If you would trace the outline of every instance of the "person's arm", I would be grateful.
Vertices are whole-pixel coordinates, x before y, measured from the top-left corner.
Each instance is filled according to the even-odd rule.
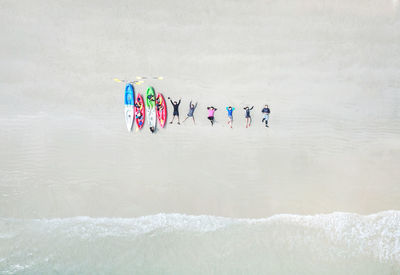
[[[190,109],[192,105],[192,101],[190,101],[189,105]]]
[[[228,107],[226,107],[226,110],[229,111]]]
[[[171,104],[174,105],[173,101],[170,99]]]
[[[233,107],[232,110],[233,111],[236,109]]]
[[[181,102],[181,99],[180,99],[177,104],[179,106]]]
[[[194,110],[195,109],[197,108],[197,103],[198,105],[197,101],[194,106]]]
[[[249,109],[251,110],[255,107],[253,106]]]

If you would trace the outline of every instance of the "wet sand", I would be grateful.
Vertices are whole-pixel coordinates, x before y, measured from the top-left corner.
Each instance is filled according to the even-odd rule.
[[[113,7],[105,1],[78,3],[39,1],[2,1],[0,12],[1,54],[0,75],[0,129],[0,216],[22,218],[86,216],[131,217],[162,213],[203,214],[221,216],[259,218],[281,213],[304,214],[327,213],[340,211],[364,214],[399,208],[400,189],[398,164],[400,160],[400,49],[400,15],[396,1],[267,1],[237,2],[223,1],[181,2],[147,1],[143,3],[123,1]],[[182,98],[180,113],[184,119],[190,99],[200,102],[195,114],[197,125],[188,120],[182,125],[168,125],[152,136],[147,128],[130,134],[126,130],[123,114],[123,85],[111,81],[115,77],[132,79],[138,75],[163,75],[163,81],[149,81],[136,89],[143,94],[147,85],[175,99]],[[271,108],[270,129],[261,125],[261,107],[268,103]],[[243,108],[254,105],[252,127],[246,130]],[[206,117],[208,104],[217,107],[215,127],[211,127]],[[229,105],[235,106],[233,130],[228,128],[225,108]]]

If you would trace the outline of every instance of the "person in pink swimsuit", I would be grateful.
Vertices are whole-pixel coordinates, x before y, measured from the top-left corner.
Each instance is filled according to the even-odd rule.
[[[214,114],[217,109],[218,108],[215,108],[212,106],[208,107],[207,106],[208,114],[208,119],[210,120],[212,127],[214,123]]]

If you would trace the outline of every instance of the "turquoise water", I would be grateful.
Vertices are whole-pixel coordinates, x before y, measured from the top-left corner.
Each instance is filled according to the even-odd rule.
[[[0,219],[0,274],[7,274],[398,274],[400,270],[400,211],[386,211],[366,216],[347,213],[335,213],[324,215],[307,216],[291,215],[277,215],[264,219],[237,219],[209,216],[192,216],[177,214],[161,214],[136,218],[100,218],[80,217],[57,219]]]

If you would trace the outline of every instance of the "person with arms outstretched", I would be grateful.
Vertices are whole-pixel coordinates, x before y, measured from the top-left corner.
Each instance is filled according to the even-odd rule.
[[[177,119],[178,117],[178,123],[176,124],[180,125],[179,114],[179,106],[181,102],[181,98],[178,102],[176,101],[172,101],[169,96],[168,98],[173,106],[173,108],[174,108],[172,121],[169,123],[172,124],[176,115]]]
[[[250,112],[254,107],[253,105],[250,109],[247,105],[244,109],[245,111],[246,124],[246,128],[250,127],[251,125],[252,120]]]
[[[262,108],[262,112],[264,115],[262,121],[263,122],[265,122],[265,127],[269,127],[268,124],[269,117],[270,113],[270,110],[268,106],[269,105],[265,105],[263,109]]]
[[[226,109],[228,113],[228,126],[229,124],[231,129],[233,125],[233,112],[235,109],[234,107],[228,106],[230,107],[226,107]]]
[[[214,123],[214,114],[216,110],[217,112],[217,108],[215,108],[212,106],[208,107],[207,106],[208,114],[208,119],[210,120],[212,127]]]
[[[194,124],[195,124],[194,112],[197,106],[197,102],[194,104],[193,105],[191,100],[189,106],[189,111],[186,118],[185,118],[183,122],[184,122],[190,117],[192,117]]]

